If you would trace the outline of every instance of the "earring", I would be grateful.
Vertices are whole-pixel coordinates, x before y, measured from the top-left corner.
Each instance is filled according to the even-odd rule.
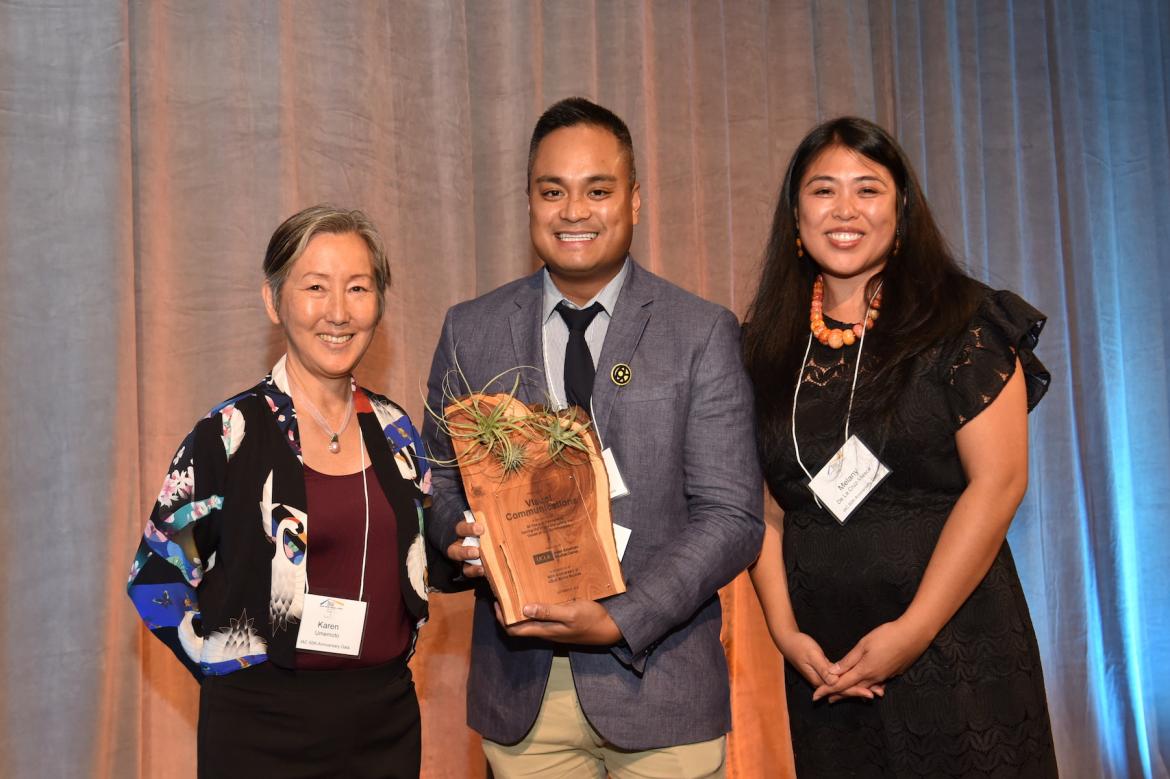
[[[796,247],[796,251],[798,258],[803,258],[804,254],[802,243],[798,234],[795,239]]]
[[[899,253],[901,245],[901,231],[900,226],[896,228],[895,235],[895,239],[891,256],[895,256]]]

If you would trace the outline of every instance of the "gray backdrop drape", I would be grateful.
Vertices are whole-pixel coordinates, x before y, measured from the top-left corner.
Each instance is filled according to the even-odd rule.
[[[123,590],[130,557],[172,451],[197,417],[223,397],[258,380],[279,353],[279,338],[261,313],[259,263],[267,237],[285,215],[319,200],[365,208],[387,236],[394,272],[389,312],[359,377],[420,413],[420,390],[445,308],[531,270],[523,189],[527,134],[542,108],[566,94],[590,95],[627,118],[634,133],[645,208],[633,251],[651,269],[742,314],[752,294],[777,187],[794,144],[816,121],[845,112],[875,118],[903,140],[945,231],[974,274],[1022,294],[1051,316],[1039,352],[1054,374],[1053,389],[1032,418],[1032,486],[1011,535],[1042,649],[1060,764],[1066,776],[1166,776],[1170,742],[1170,538],[1165,474],[1170,458],[1167,244],[1170,240],[1170,10],[1164,0],[645,2],[145,2],[60,0],[0,3],[0,386],[4,443],[0,450],[0,774],[7,776],[192,776],[196,686],[138,624]],[[736,699],[732,775],[773,776],[789,771],[778,659],[762,634],[755,598],[741,580],[724,592]],[[473,777],[483,771],[475,742],[462,723],[468,616],[467,599],[439,598],[414,664],[424,700],[426,776]]]

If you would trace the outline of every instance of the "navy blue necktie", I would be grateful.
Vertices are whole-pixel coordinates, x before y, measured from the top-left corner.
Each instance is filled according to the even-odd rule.
[[[555,310],[560,314],[568,328],[569,334],[565,355],[564,382],[568,402],[579,407],[588,414],[595,372],[592,356],[585,338],[585,331],[596,315],[603,310],[602,304],[596,302],[584,310],[574,309],[563,301],[558,303]]]

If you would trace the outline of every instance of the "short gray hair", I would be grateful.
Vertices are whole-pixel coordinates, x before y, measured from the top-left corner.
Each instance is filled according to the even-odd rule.
[[[286,219],[274,232],[267,247],[263,264],[265,279],[272,293],[274,307],[279,311],[281,289],[295,261],[303,254],[311,240],[318,234],[356,234],[365,242],[370,251],[379,319],[383,313],[385,305],[385,292],[391,281],[388,259],[381,236],[367,215],[359,210],[343,210],[324,204],[319,204],[304,209]]]

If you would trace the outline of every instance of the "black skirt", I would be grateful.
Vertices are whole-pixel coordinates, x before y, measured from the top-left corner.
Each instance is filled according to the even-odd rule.
[[[331,777],[418,779],[420,768],[420,714],[412,677],[404,659],[389,664],[362,669],[327,671],[300,671],[278,668],[267,662],[223,676],[206,677],[202,682],[198,731],[198,777],[219,779],[240,776],[278,776],[284,779]]]

